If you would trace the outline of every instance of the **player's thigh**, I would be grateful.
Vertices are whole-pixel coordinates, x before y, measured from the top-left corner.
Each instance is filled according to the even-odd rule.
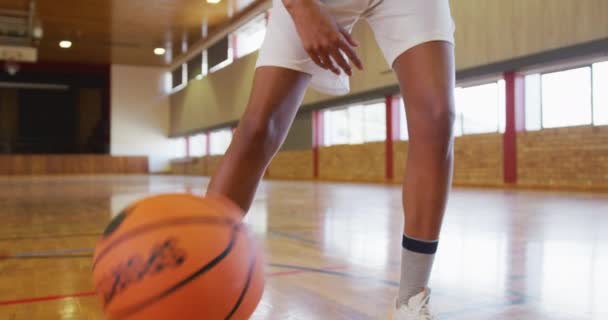
[[[448,0],[385,0],[366,17],[388,64],[394,66],[397,58],[407,51],[427,42],[440,41],[454,43],[454,35],[455,27],[452,17]]]
[[[454,48],[452,44],[444,41],[430,41],[418,45],[406,51],[397,57],[393,65],[393,68],[399,81],[402,93],[405,99],[406,105],[408,101],[419,104],[427,105],[444,104],[452,104],[455,81]]]
[[[455,81],[454,52],[454,33],[455,27],[452,19],[448,0],[386,0],[367,18],[374,33],[377,41],[388,63],[392,66],[397,75],[405,102],[409,129],[411,134],[415,135],[423,131],[421,127],[428,127],[433,125],[448,128],[453,117],[453,96]]]
[[[299,71],[281,67],[267,66],[257,67],[255,72],[253,84],[247,107],[239,125],[239,129],[243,128],[250,135],[262,135],[273,134],[284,135],[284,131],[288,130],[302,102],[303,97],[311,77],[309,74]]]

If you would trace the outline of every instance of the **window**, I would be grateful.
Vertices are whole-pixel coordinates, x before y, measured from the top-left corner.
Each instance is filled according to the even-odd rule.
[[[591,79],[591,67],[584,67],[582,68],[544,74],[541,77],[542,125],[545,128],[550,128],[572,126],[591,124],[592,120]]]
[[[261,47],[266,33],[266,23],[265,14],[261,14],[249,22],[238,29],[233,35],[234,39],[232,44],[236,46],[235,49],[236,58],[240,58],[257,50]]]
[[[188,81],[190,81],[196,79],[200,79],[203,75],[203,53],[201,52],[188,61],[187,64]]]
[[[506,82],[502,79],[497,82],[498,88],[498,124],[500,133],[504,133],[506,130]]]
[[[172,88],[176,88],[182,85],[183,81],[183,74],[184,70],[183,66],[179,66],[171,72],[172,86]]]
[[[223,155],[228,148],[232,139],[232,129],[230,128],[223,129],[217,130],[210,132],[210,155]]]
[[[206,155],[207,147],[207,138],[205,134],[198,134],[196,135],[190,136],[190,155],[194,157],[201,157]]]
[[[227,36],[219,40],[208,48],[207,47],[206,54],[206,66],[208,69],[208,73],[212,73],[217,71],[231,64],[233,60],[233,54],[232,45],[230,42],[231,37]]]
[[[527,131],[540,130],[542,126],[541,125],[541,115],[542,117],[541,108],[542,103],[541,94],[541,78],[540,74],[534,74],[530,75],[527,75],[524,80],[525,84],[525,127]]]
[[[597,63],[592,66],[593,70],[593,104],[594,108],[593,117],[595,125],[608,125],[608,61]]]
[[[325,128],[324,137],[324,141],[327,146],[342,144],[348,144],[349,142],[348,109],[344,108],[340,109],[328,110],[324,112],[324,124]]]
[[[187,72],[188,74],[187,66],[186,64],[182,64],[182,65],[173,70],[171,73],[172,90],[175,92],[180,90],[186,86],[187,82]]]
[[[364,126],[365,120],[364,105],[358,105],[347,108],[348,122],[347,121],[348,135],[348,144],[360,144],[364,142]]]
[[[383,102],[371,104],[364,106],[364,124],[363,128],[364,136],[364,141],[367,142],[384,141],[386,138],[386,104]]]
[[[604,88],[608,88],[608,61],[604,61],[582,67],[556,72],[530,74],[525,77],[526,130],[539,130],[543,128],[550,128],[587,125],[608,125],[608,91]]]
[[[476,134],[496,132],[503,132],[506,126],[505,121],[505,83],[503,79],[498,81],[480,85],[462,88],[456,88],[455,92],[456,106],[456,116],[454,129],[456,137],[463,134]]]
[[[399,99],[400,103],[399,104],[399,117],[400,115],[399,124],[399,139],[402,140],[409,140],[409,137],[407,124],[406,117],[405,106],[403,98]]]
[[[175,138],[171,139],[171,141],[173,152],[172,152],[175,158],[184,158],[186,157],[187,149],[186,140],[183,136],[179,138]]]
[[[386,138],[386,115],[385,104],[381,102],[364,105],[356,105],[334,109],[324,111],[324,139],[325,145],[354,144],[359,144],[367,142],[382,141]]]

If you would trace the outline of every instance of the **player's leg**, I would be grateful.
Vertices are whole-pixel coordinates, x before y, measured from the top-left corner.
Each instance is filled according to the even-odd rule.
[[[256,69],[252,90],[247,108],[239,123],[232,141],[217,170],[211,180],[207,194],[220,194],[229,198],[247,212],[250,206],[259,182],[270,161],[283,142],[301,103],[311,76],[302,72],[279,67],[262,66]]]
[[[406,304],[410,298],[424,290],[427,286],[433,262],[452,178],[453,154],[454,86],[455,82],[453,44],[441,41],[435,41],[419,45],[407,51],[398,57],[393,66],[399,80],[405,103],[409,136],[407,165],[403,186],[403,202],[405,217],[402,258],[402,273],[399,300],[400,304]]]
[[[368,19],[386,59],[397,75],[405,101],[409,135],[407,167],[403,185],[403,199],[405,222],[402,246],[401,280],[395,319],[427,319],[428,283],[437,245],[452,176],[453,146],[452,127],[454,115],[453,91],[455,74],[454,69],[453,38],[454,28],[448,0],[384,0],[370,15]]]

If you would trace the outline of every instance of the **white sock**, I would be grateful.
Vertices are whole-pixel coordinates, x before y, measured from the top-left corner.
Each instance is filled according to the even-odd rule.
[[[434,259],[438,244],[438,240],[430,241],[420,240],[412,238],[404,234],[402,243],[401,278],[397,303],[400,305],[407,304],[410,298],[422,292],[428,285]]]

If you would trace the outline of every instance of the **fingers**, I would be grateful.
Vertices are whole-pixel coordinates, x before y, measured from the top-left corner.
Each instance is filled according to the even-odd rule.
[[[354,47],[358,47],[359,45],[359,43],[353,38],[349,32],[342,28],[340,28],[340,32],[345,39],[348,43],[349,44]]]
[[[332,72],[338,75],[341,74],[339,70],[334,64],[327,50],[318,46],[317,48],[306,48],[306,51],[315,64],[324,69]]]
[[[352,71],[350,65],[346,60],[340,51],[341,46],[339,47],[333,47],[331,52],[331,56],[333,59],[338,65],[347,75],[352,76]]]
[[[344,42],[341,42],[339,48],[340,50],[346,54],[346,55],[353,63],[359,70],[363,70],[363,65],[361,59],[353,48],[353,47],[348,44]]]
[[[306,51],[315,64],[319,66],[324,69],[327,69],[323,62],[319,57],[319,56],[316,51],[311,49],[307,49]]]
[[[319,56],[325,66],[325,69],[329,70],[335,74],[338,75],[340,74],[340,70],[335,66],[332,60],[328,51],[324,50],[322,50]]]
[[[359,69],[362,70],[363,66],[362,61],[352,46],[358,46],[358,43],[344,30],[340,28],[340,34],[336,33],[331,40],[327,40],[320,45],[315,45],[304,48],[315,64],[322,68],[330,71],[338,75],[340,74],[340,69],[342,69],[347,75],[352,76],[352,69],[350,65],[349,60]]]
[[[359,70],[363,70],[363,65],[361,60],[356,52],[352,47],[358,47],[359,43],[355,40],[349,32],[342,28],[340,28],[340,32],[346,41],[348,45],[342,45],[340,48],[348,57]]]

